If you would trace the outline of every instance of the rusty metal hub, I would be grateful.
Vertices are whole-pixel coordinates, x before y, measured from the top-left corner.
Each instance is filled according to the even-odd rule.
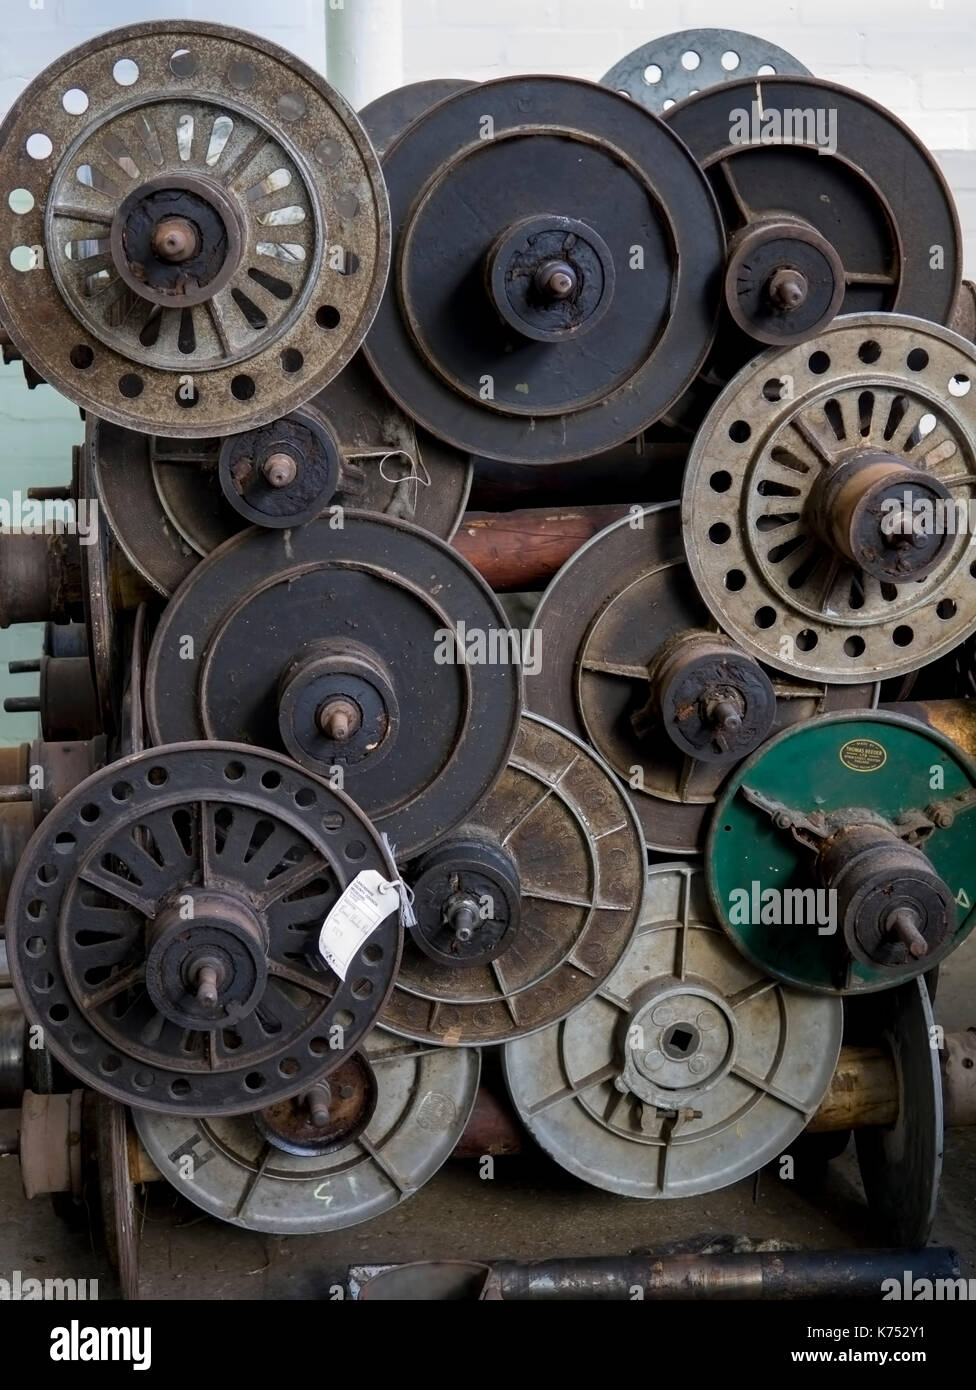
[[[239,266],[242,249],[243,224],[240,212],[219,182],[206,176],[182,176],[170,173],[144,183],[125,197],[114,216],[110,235],[111,257],[120,276],[141,298],[165,307],[188,307],[210,299],[229,283]]]
[[[735,323],[756,341],[781,346],[806,340],[827,326],[839,310],[846,291],[844,266],[835,248],[817,229],[799,218],[760,219],[739,231],[731,240],[725,280],[726,304]]]
[[[301,656],[288,663],[279,682],[278,726],[283,745],[297,760],[322,772],[335,765],[347,767],[369,760],[376,764],[395,748],[400,728],[400,713],[392,674],[380,654],[363,645],[349,640],[335,640],[310,643]]]
[[[365,1054],[357,1051],[326,1079],[315,1083],[306,1092],[255,1113],[253,1120],[256,1128],[276,1150],[298,1156],[311,1157],[335,1152],[352,1144],[368,1126],[375,1111],[378,1097],[376,1076]]]
[[[326,418],[313,407],[306,407],[281,420],[253,431],[228,436],[221,445],[218,462],[218,475],[223,495],[235,511],[249,523],[272,527],[288,527],[303,524],[322,512],[338,491],[342,472],[341,448]]]
[[[458,837],[432,849],[407,874],[414,895],[413,908],[417,921],[412,930],[412,941],[431,959],[443,965],[461,967],[482,965],[506,952],[516,938],[521,917],[519,873],[513,855],[485,836],[464,835],[463,830]]]

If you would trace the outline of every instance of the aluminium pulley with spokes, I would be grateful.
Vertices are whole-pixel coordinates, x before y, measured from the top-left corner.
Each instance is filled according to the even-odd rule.
[[[665,411],[693,379],[712,339],[725,246],[717,206],[700,169],[664,123],[618,94],[593,84],[552,76],[505,78],[454,93],[412,121],[383,156],[395,240],[391,280],[365,347],[376,373],[399,404],[434,434],[463,449],[511,462],[548,463],[586,456],[631,438]]]
[[[351,958],[344,979],[327,964],[319,947],[322,924],[344,889],[365,868],[395,878],[386,847],[351,799],[280,756],[225,742],[159,747],[121,759],[84,780],[47,815],[22,855],[10,892],[7,941],[12,978],[28,1019],[41,1026],[54,1057],[95,1089],[136,1107],[195,1115],[238,1114],[298,1094],[333,1071],[371,1027],[392,985],[400,953],[398,897],[391,892],[391,911]]]
[[[228,27],[185,21],[163,21],[117,29],[67,53],[44,71],[15,102],[0,129],[0,232],[5,268],[0,277],[0,311],[9,336],[42,376],[96,416],[139,430],[196,437],[236,431],[274,420],[305,401],[340,372],[363,340],[383,290],[389,259],[388,204],[378,161],[356,115],[313,69],[270,43]]]
[[[715,402],[690,451],[683,488],[682,516],[689,567],[706,605],[728,633],[753,657],[791,675],[849,684],[904,674],[950,651],[976,629],[976,598],[970,530],[976,479],[976,358],[970,345],[945,328],[904,316],[868,314],[840,318],[816,341],[762,355],[741,372]]]
[[[640,829],[628,798],[601,759],[566,730],[536,715],[524,714],[509,762],[498,782],[466,823],[403,873],[414,894],[415,925],[409,931],[396,987],[381,1018],[383,1026],[407,1037],[452,1046],[486,1045],[521,1036],[559,1019],[590,996],[613,969],[634,934],[644,884],[645,854]]]

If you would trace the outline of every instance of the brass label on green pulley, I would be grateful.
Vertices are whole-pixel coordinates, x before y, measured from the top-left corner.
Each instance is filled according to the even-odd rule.
[[[844,743],[839,752],[840,760],[849,769],[856,772],[872,772],[881,768],[887,760],[887,752],[881,744],[871,738],[857,738]]]

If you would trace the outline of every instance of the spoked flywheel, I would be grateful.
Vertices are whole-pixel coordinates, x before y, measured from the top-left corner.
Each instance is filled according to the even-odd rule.
[[[841,318],[813,343],[761,356],[729,384],[710,412],[688,458],[681,511],[689,565],[702,596],[717,620],[752,656],[790,674],[852,684],[906,673],[958,646],[976,627],[976,582],[971,569],[970,520],[976,484],[976,360],[969,345],[946,329],[908,317],[872,314]]]
[[[197,737],[225,738],[288,751],[299,763],[343,786],[405,857],[421,851],[465,818],[501,773],[515,738],[521,699],[520,657],[500,604],[473,568],[445,543],[407,522],[347,510],[337,527],[326,517],[289,531],[248,529],[223,544],[195,568],[164,610],[148,655],[145,702],[150,731],[157,743]]]
[[[355,114],[318,74],[285,51],[233,28],[185,21],[162,21],[111,32],[66,54],[42,73],[15,102],[0,130],[0,235],[8,268],[0,280],[0,310],[10,336],[43,377],[100,417],[141,430],[193,436],[232,432],[277,418],[335,377],[361,343],[382,293],[389,257],[388,205],[377,160]]]
[[[662,414],[695,376],[712,337],[725,246],[717,206],[700,170],[663,122],[616,93],[580,81],[550,76],[507,78],[458,92],[413,121],[383,156],[395,233],[394,272],[365,349],[390,394],[431,432],[460,447],[504,461],[541,464],[587,456],[633,437]]]
[[[374,870],[387,882],[395,876],[384,845],[365,817],[347,797],[280,756],[213,742],[157,748],[122,759],[86,779],[45,817],[22,857],[9,894],[8,949],[15,987],[29,1020],[40,1025],[55,1057],[94,1089],[148,1110],[201,1115],[238,1114],[295,1095],[337,1068],[371,1026],[392,984],[401,946],[397,892],[390,890],[391,911],[348,958],[344,979],[327,964],[319,948],[322,925],[344,889],[364,869]]]
[[[588,740],[628,788],[650,848],[691,854],[703,848],[706,819],[717,790],[730,770],[775,730],[829,709],[869,707],[877,698],[875,685],[827,686],[812,677],[802,682],[771,674],[718,628],[698,594],[686,564],[676,503],[639,508],[596,535],[574,554],[549,585],[532,620],[542,659],[540,672],[526,676],[526,704]]]
[[[640,830],[627,796],[600,759],[565,730],[538,716],[523,715],[513,753],[500,780],[463,827],[404,872],[414,894],[415,925],[411,928],[395,990],[382,1017],[383,1025],[406,1036],[453,1046],[496,1043],[531,1032],[565,1015],[593,993],[618,961],[634,932],[644,884],[645,856]]]
[[[803,1129],[827,1091],[840,1050],[843,1021],[841,1002],[778,985],[740,956],[713,920],[700,870],[682,862],[651,867],[638,933],[614,972],[590,1000],[561,1023],[505,1045],[504,1064],[509,1090],[520,1116],[535,1139],[562,1166],[592,1185],[635,1198],[685,1197],[716,1190],[753,1173],[784,1150]]]

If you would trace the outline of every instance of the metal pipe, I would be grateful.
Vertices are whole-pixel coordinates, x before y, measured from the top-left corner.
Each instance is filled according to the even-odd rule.
[[[326,28],[326,70],[329,82],[358,110],[379,96],[403,84],[403,33],[402,0],[372,0],[367,4],[354,0],[350,4],[339,0],[325,0]]]

